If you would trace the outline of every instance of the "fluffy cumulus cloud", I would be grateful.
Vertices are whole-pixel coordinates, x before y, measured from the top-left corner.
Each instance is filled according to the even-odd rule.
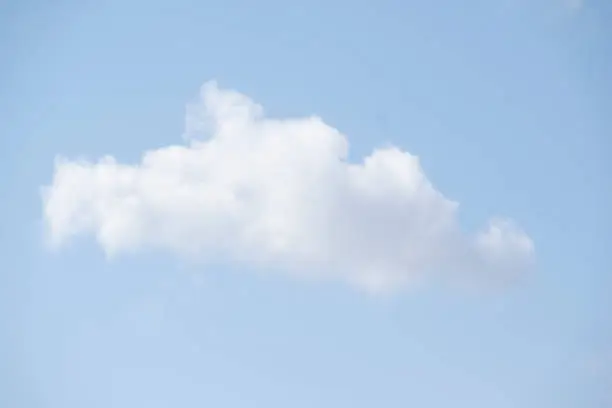
[[[120,164],[112,157],[104,157],[95,162],[57,158],[52,183],[43,188],[44,215],[51,243],[57,247],[79,234],[92,234],[108,255],[148,248],[170,251],[179,254],[263,267],[301,277],[343,281],[371,291],[382,291],[400,288],[419,277],[443,276],[477,276],[499,281],[518,276],[530,263],[534,252],[532,240],[509,219],[495,218],[474,234],[464,234],[457,225],[457,203],[445,198],[428,180],[415,156],[394,147],[376,149],[359,163],[347,162],[348,142],[344,135],[315,116],[283,119],[266,118],[261,106],[238,92],[219,88],[215,82],[204,84],[197,102],[187,106],[185,137],[183,143],[145,152],[138,164]]]

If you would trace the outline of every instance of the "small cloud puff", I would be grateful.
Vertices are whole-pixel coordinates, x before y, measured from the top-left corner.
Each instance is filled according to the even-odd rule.
[[[454,276],[481,276],[496,280],[515,277],[531,263],[534,251],[532,240],[509,219],[492,219],[484,229],[470,237],[459,230],[456,214],[458,204],[446,198],[434,188],[423,172],[417,157],[393,147],[376,149],[360,163],[347,162],[348,142],[345,136],[316,117],[277,119],[265,117],[262,107],[238,92],[219,88],[214,81],[203,85],[198,102],[188,105],[184,143],[145,152],[139,164],[120,164],[112,157],[104,157],[95,163],[57,158],[52,183],[43,188],[44,215],[51,244],[57,247],[78,234],[92,234],[108,255],[149,247],[209,259],[215,258],[267,267],[305,278],[340,280],[374,292],[398,289],[418,278],[450,273]]]

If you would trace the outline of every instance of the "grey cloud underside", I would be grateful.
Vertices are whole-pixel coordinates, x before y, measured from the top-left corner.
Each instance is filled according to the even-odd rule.
[[[367,290],[379,291],[399,288],[418,277],[449,273],[505,278],[522,272],[532,261],[534,250],[531,239],[509,219],[494,218],[480,231],[468,237],[460,231],[456,217],[457,204],[447,199],[430,184],[420,167],[418,158],[396,148],[376,149],[360,163],[347,163],[348,142],[345,136],[316,117],[280,119],[265,118],[262,107],[240,93],[218,88],[214,81],[203,85],[198,102],[187,106],[185,143],[145,152],[140,163],[132,165],[118,163],[110,156],[93,163],[58,157],[51,185],[43,188],[44,215],[51,243],[57,248],[74,236],[91,233],[110,256],[147,247],[207,258],[213,257],[273,267],[280,271],[312,278],[342,280]]]

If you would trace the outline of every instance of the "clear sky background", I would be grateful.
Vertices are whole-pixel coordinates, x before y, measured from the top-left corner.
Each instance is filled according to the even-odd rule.
[[[339,0],[298,2],[229,0],[223,1],[63,1],[7,0],[0,2],[0,407],[450,407],[612,408],[612,262],[611,251],[612,165],[612,3],[606,0],[354,1]],[[149,247],[108,258],[93,234],[83,233],[54,250],[47,247],[41,187],[53,183],[55,157],[96,159],[111,154],[120,163],[138,164],[144,151],[184,144],[186,104],[195,100],[203,83],[211,80],[254,99],[273,118],[317,116],[347,136],[350,162],[358,162],[375,148],[393,145],[418,157],[427,177],[444,196],[460,203],[457,216],[462,229],[472,232],[496,214],[511,217],[533,239],[536,263],[516,284],[476,292],[444,283],[407,288],[375,297],[341,280],[299,279],[229,258],[208,262]]]

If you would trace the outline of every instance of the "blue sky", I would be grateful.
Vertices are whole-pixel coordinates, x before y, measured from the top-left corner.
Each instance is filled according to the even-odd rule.
[[[612,58],[610,1],[512,0],[450,2],[278,2],[114,1],[99,2],[8,0],[0,5],[0,176],[2,192],[0,234],[0,406],[14,407],[251,407],[407,407],[607,407],[612,405],[611,226],[612,190],[609,183],[612,125]],[[265,111],[265,118],[237,118],[213,115],[213,139],[224,147],[210,160],[197,155],[202,134],[186,137],[185,124],[218,109],[235,91],[245,96],[238,108],[257,102]],[[210,197],[197,195],[212,184],[225,194],[230,175],[258,199],[279,198],[278,205],[244,206],[249,216],[228,217],[225,204],[205,213]],[[501,257],[487,263],[489,251],[473,244],[489,218],[507,216],[521,229],[499,245]],[[118,184],[130,174],[141,183],[124,186],[148,211],[117,212]],[[425,177],[446,199],[409,190],[414,175]],[[247,245],[235,237],[246,225],[267,233]],[[424,249],[401,251],[396,243],[411,237]],[[139,165],[144,151],[161,152],[149,167]],[[97,159],[108,155],[124,167],[99,167]],[[277,251],[278,230],[295,239]],[[51,207],[40,196],[43,185],[55,192]],[[197,99],[202,86],[216,80],[215,91]],[[169,146],[183,146],[174,162],[166,160]],[[515,245],[517,236],[529,238],[533,252]],[[391,291],[370,292],[379,277]],[[188,199],[170,189],[178,179],[185,189]],[[439,220],[445,220],[440,235],[426,235]],[[242,143],[259,131],[263,135],[253,146]],[[58,154],[72,167],[53,167]],[[182,172],[204,168],[207,173],[186,177]],[[381,167],[359,165],[369,155]],[[347,161],[341,161],[343,142],[349,146]],[[51,248],[47,239],[53,234],[61,245]],[[106,213],[86,199],[109,205]],[[293,214],[290,223],[271,216]],[[332,212],[322,211],[319,202],[334,206]],[[83,227],[80,216],[96,219]],[[478,281],[477,291],[463,287]],[[416,276],[428,284],[411,284]],[[411,155],[376,154],[402,151]]]

